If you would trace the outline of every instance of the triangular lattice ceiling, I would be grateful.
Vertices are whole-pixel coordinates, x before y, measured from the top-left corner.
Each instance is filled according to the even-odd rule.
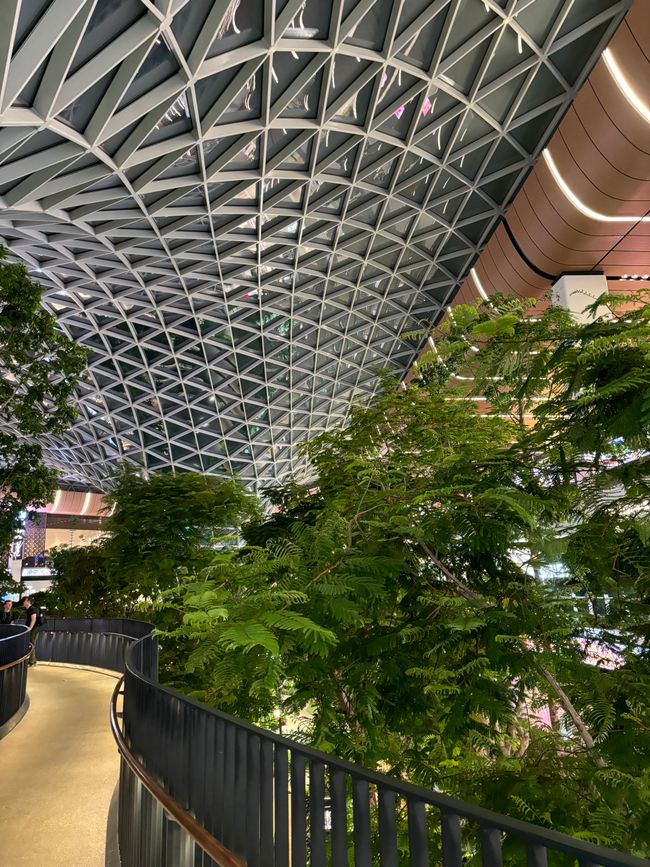
[[[432,321],[448,303],[629,3],[606,0],[85,0],[6,0],[0,42],[0,235],[13,254],[24,259],[47,288],[47,302],[66,332],[91,349],[90,379],[79,392],[80,419],[65,439],[49,442],[49,458],[72,477],[98,483],[113,463],[124,456],[153,470],[170,468],[238,473],[258,485],[296,470],[296,442],[344,418],[351,402],[373,393],[377,368],[406,371],[416,348],[400,340],[402,331]]]

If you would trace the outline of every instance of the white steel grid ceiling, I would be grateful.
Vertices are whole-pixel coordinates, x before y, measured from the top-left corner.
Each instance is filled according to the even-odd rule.
[[[1,0],[0,65],[0,236],[13,255],[28,262],[63,330],[91,350],[89,380],[79,388],[79,420],[66,437],[48,441],[48,459],[73,479],[99,485],[113,464],[125,458],[151,470],[181,469],[240,474],[256,488],[300,470],[295,444],[345,417],[352,402],[365,399],[375,390],[377,369],[405,372],[417,351],[399,338],[404,330],[432,322],[447,305],[590,68],[630,4],[624,0],[126,0]]]

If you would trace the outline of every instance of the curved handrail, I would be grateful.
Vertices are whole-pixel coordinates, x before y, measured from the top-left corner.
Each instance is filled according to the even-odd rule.
[[[307,863],[308,846],[313,867],[330,863],[336,867],[348,864],[348,850],[354,846],[354,864],[371,865],[376,830],[383,864],[398,864],[396,808],[405,809],[408,817],[408,847],[412,864],[426,864],[430,845],[438,847],[445,867],[462,867],[462,822],[478,827],[483,865],[501,866],[508,841],[518,840],[526,851],[514,855],[516,862],[541,867],[547,863],[547,852],[561,852],[590,867],[647,867],[650,862],[515,819],[350,763],[208,707],[157,681],[157,641],[151,624],[140,624],[135,628],[149,633],[127,644],[124,661],[124,701],[121,716],[116,709],[118,691],[114,694],[110,721],[127,772],[120,781],[120,838],[124,867],[140,867],[142,850],[161,834],[168,845],[154,807],[143,808],[141,794],[132,787],[134,779],[180,827],[191,844],[199,847],[217,864],[229,867],[274,863],[278,867]]]
[[[166,812],[178,823],[218,867],[246,867],[245,863],[228,850],[201,825],[188,811],[181,807],[157,781],[151,776],[126,743],[119,724],[119,715],[117,709],[117,702],[123,686],[124,678],[120,678],[112,695],[110,713],[111,729],[120,754],[145,787],[161,805]]]
[[[160,696],[165,696],[175,705],[199,712],[235,730],[232,747],[240,751],[239,741],[250,744],[251,739],[270,745],[275,758],[272,770],[275,799],[275,822],[277,831],[279,799],[282,813],[284,800],[291,800],[294,810],[301,810],[300,799],[311,798],[311,790],[316,789],[324,802],[323,771],[329,769],[332,822],[336,820],[335,811],[339,812],[341,864],[347,864],[347,841],[346,780],[351,780],[356,814],[361,817],[362,839],[353,841],[370,851],[369,818],[370,785],[377,790],[379,797],[378,819],[380,823],[380,842],[382,814],[389,834],[394,833],[396,797],[407,804],[409,815],[409,837],[413,834],[412,851],[424,851],[426,833],[425,806],[434,807],[441,813],[442,848],[445,865],[461,865],[461,839],[460,820],[465,819],[479,826],[482,835],[485,864],[501,864],[501,835],[512,835],[525,843],[530,864],[546,864],[546,850],[565,853],[576,858],[580,863],[605,867],[649,867],[646,860],[574,838],[569,835],[506,816],[356,765],[246,722],[196,701],[169,687],[162,685],[139,669],[136,656],[153,637],[145,635],[128,649],[125,660],[125,679],[133,678]],[[292,788],[278,798],[277,767],[286,768],[286,757],[290,758]],[[288,847],[290,836],[303,833],[308,834],[303,802],[302,817],[286,816],[293,832],[286,835]],[[156,768],[156,745],[152,744],[151,754],[145,757],[149,767]],[[310,776],[310,793],[305,790],[305,769],[316,767],[316,774]],[[248,776],[249,768],[244,758],[238,771]],[[236,834],[227,834],[224,844],[237,843]],[[233,845],[234,850],[246,857],[246,847]],[[173,741],[181,746],[183,734],[179,731]],[[186,717],[177,710],[174,716],[179,721]],[[125,702],[125,723],[128,718],[129,705]],[[262,786],[264,782],[260,777],[252,783]],[[235,757],[234,783],[237,777],[237,761]],[[146,726],[149,736],[153,735],[151,724]],[[299,770],[294,779],[294,764]],[[158,776],[164,779],[159,765]],[[200,805],[191,804],[195,811]],[[296,786],[299,797],[294,797]],[[333,864],[338,864],[333,853]]]
[[[30,654],[30,631],[26,625],[17,623],[0,625],[0,736],[4,736],[23,716],[28,706],[26,689],[27,677],[27,664]]]
[[[48,618],[46,624],[40,628],[38,647],[39,659],[46,662],[70,663],[78,665],[86,665],[120,672],[124,671],[124,657],[129,645],[138,639],[151,632],[153,625],[149,623],[121,618]]]
[[[29,630],[26,625],[17,623],[0,625],[0,666],[4,667],[8,663],[18,662],[19,658],[26,654],[29,643]]]
[[[0,666],[0,671],[4,671],[14,667],[29,659],[31,653],[29,652],[23,656],[13,661]]]

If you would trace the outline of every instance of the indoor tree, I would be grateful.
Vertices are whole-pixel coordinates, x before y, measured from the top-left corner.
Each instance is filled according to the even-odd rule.
[[[371,406],[354,409],[345,427],[315,438],[308,447],[315,477],[305,489],[293,484],[273,492],[277,512],[244,528],[249,547],[215,557],[210,567],[180,588],[185,621],[175,634],[188,642],[193,683],[203,680],[203,697],[236,713],[266,720],[273,706],[304,721],[298,735],[325,749],[485,805],[606,844],[646,854],[650,851],[650,710],[647,653],[649,538],[647,531],[648,309],[643,299],[607,300],[613,315],[580,325],[556,307],[532,316],[520,302],[500,298],[455,310],[454,319],[433,335],[436,347],[406,391],[389,384]],[[507,863],[517,863],[517,852],[506,852]]]
[[[107,565],[103,541],[98,539],[90,544],[74,546],[62,546],[51,549],[47,552],[48,564],[52,571],[50,588],[40,596],[39,603],[52,614],[69,617],[114,617],[123,612],[116,610],[116,602],[107,578]]]
[[[126,465],[115,474],[105,498],[107,515],[104,526],[106,533],[103,548],[109,584],[117,598],[131,600],[153,596],[176,583],[181,575],[200,569],[208,563],[213,551],[213,539],[256,514],[257,504],[240,481],[192,472],[180,472],[143,476]]]
[[[51,498],[56,488],[58,473],[45,464],[40,439],[44,434],[59,434],[69,427],[75,416],[72,395],[86,364],[86,352],[58,330],[55,318],[41,306],[43,288],[30,278],[24,265],[6,262],[7,251],[0,247],[0,414],[3,420],[0,435],[0,552],[6,552],[20,526],[20,514],[30,506],[44,506]]]
[[[192,471],[145,476],[130,465],[121,466],[109,481],[105,501],[102,537],[89,546],[60,547],[50,553],[50,564],[53,570],[52,588],[43,601],[51,612],[73,617],[87,611],[87,616],[117,616],[137,613],[150,617],[150,604],[162,592],[177,585],[183,576],[203,568],[214,556],[215,540],[245,520],[250,520],[259,514],[257,502],[237,480],[206,476]]]

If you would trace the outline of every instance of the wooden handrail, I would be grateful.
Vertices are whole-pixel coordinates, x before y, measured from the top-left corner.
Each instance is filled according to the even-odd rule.
[[[7,664],[0,666],[0,671],[2,671],[18,665],[26,660],[28,660],[31,654],[31,650],[21,658]]]
[[[191,814],[175,801],[163,787],[153,778],[127,745],[119,725],[117,711],[117,701],[124,678],[122,677],[118,682],[112,696],[110,714],[111,728],[120,754],[136,776],[163,808],[174,820],[219,867],[246,867],[245,863],[208,832]]]

